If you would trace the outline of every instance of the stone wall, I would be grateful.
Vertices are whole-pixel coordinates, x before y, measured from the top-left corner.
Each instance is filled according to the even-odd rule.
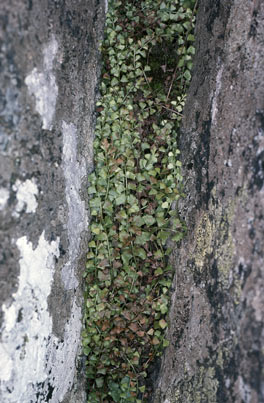
[[[92,168],[92,144],[94,117],[94,103],[99,72],[98,45],[102,32],[104,17],[104,4],[98,0],[7,0],[2,0],[0,6],[0,302],[1,309],[0,370],[0,401],[4,403],[67,402],[85,402],[84,383],[81,370],[82,362],[79,358],[83,300],[81,285],[81,275],[84,268],[88,226],[87,187],[87,174]]]
[[[251,403],[264,402],[263,350],[264,352],[264,185],[264,2],[260,0],[200,0],[196,29],[196,55],[192,81],[185,110],[181,139],[182,158],[186,198],[181,202],[180,210],[187,223],[189,233],[180,246],[174,250],[173,262],[175,269],[174,287],[170,315],[169,346],[163,358],[153,401],[167,403],[172,402],[193,403],[206,402]]]

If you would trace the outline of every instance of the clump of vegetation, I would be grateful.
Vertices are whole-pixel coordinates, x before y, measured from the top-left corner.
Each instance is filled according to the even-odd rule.
[[[84,353],[87,357],[88,402],[139,402],[148,400],[148,392],[144,383],[149,365],[168,344],[165,336],[168,324],[166,318],[168,310],[172,271],[168,261],[169,250],[166,246],[168,238],[178,242],[183,236],[185,228],[178,216],[177,209],[173,208],[181,194],[181,164],[178,158],[177,138],[186,91],[191,75],[194,36],[195,2],[191,0],[123,0],[110,3],[106,20],[105,39],[102,45],[103,68],[100,101],[96,104],[98,113],[94,146],[95,171],[91,174],[89,187],[91,218],[91,236],[85,274],[86,294],[85,328],[83,332]]]

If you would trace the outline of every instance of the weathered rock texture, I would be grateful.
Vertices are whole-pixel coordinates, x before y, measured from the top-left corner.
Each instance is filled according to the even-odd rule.
[[[260,0],[200,0],[196,29],[196,53],[193,77],[186,107],[181,139],[181,146],[186,198],[181,203],[180,210],[187,223],[189,233],[179,248],[175,249],[173,258],[175,269],[174,290],[170,315],[171,326],[169,331],[170,345],[164,356],[154,398],[154,402],[208,402],[249,403],[264,402],[264,328],[264,109],[264,2]]]
[[[1,0],[0,9],[0,217],[0,298],[1,314],[0,365],[0,403],[71,402],[85,402],[84,384],[79,361],[83,298],[80,279],[84,264],[88,227],[87,190],[87,174],[92,168],[92,149],[93,115],[98,73],[98,43],[101,36],[104,17],[103,5],[98,0]]]

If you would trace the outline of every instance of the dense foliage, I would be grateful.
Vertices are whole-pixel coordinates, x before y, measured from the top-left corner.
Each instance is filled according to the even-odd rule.
[[[100,101],[96,104],[98,113],[94,146],[95,170],[90,176],[91,237],[85,274],[86,296],[85,329],[83,333],[84,352],[87,357],[88,402],[139,402],[148,400],[148,392],[144,384],[148,366],[168,343],[165,336],[168,324],[166,320],[172,273],[167,257],[170,251],[166,246],[168,238],[178,242],[184,234],[184,226],[177,215],[176,203],[181,194],[181,164],[178,160],[177,135],[180,124],[186,89],[191,78],[192,58],[194,53],[193,40],[193,29],[195,17],[195,2],[180,0],[125,0],[111,2],[106,20],[105,39],[102,45],[103,68]]]

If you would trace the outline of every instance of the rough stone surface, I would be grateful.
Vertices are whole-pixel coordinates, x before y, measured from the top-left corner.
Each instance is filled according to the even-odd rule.
[[[98,43],[102,36],[105,2],[98,0],[26,0],[1,0],[0,5],[0,329],[0,402],[6,403],[69,402],[85,402],[84,379],[80,355],[80,341],[83,302],[81,280],[84,266],[88,232],[87,174],[92,168],[92,143],[94,119],[94,103],[97,91],[99,67],[98,56]]]
[[[181,138],[181,147],[186,198],[180,204],[181,215],[186,219],[189,232],[179,248],[174,249],[173,263],[175,268],[174,289],[170,314],[169,345],[162,361],[153,402],[186,402],[251,403],[264,402],[264,328],[264,146],[264,2],[260,0],[200,0],[196,29],[196,55],[192,81],[186,106]]]

